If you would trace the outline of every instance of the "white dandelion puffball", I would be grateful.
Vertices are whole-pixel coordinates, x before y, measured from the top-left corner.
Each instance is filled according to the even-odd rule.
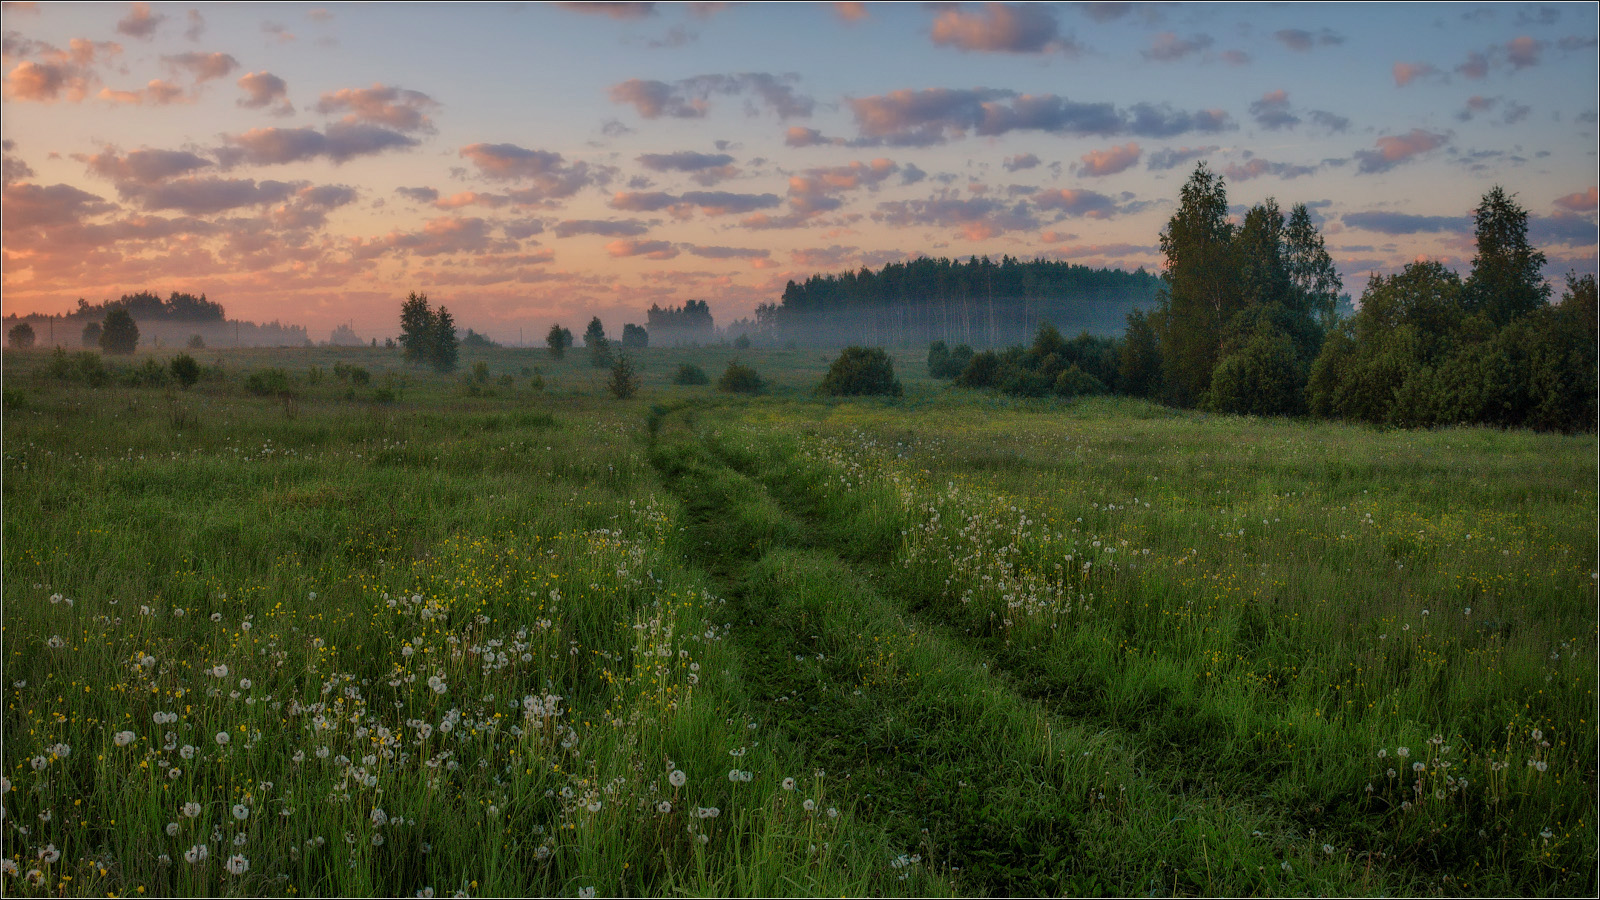
[[[226,865],[229,872],[235,876],[242,875],[249,870],[249,862],[247,858],[241,854],[235,854],[229,858]]]
[[[225,731],[216,733],[215,740],[220,745],[225,746],[230,743],[231,738],[230,734]]]
[[[785,777],[782,782],[782,788],[786,791],[793,791],[796,787],[796,781],[791,777]]]
[[[136,734],[132,731],[120,731],[114,737],[114,742],[116,746],[126,746],[131,743],[136,739]]]
[[[235,819],[241,821],[246,820],[249,816],[249,811],[247,807],[242,804],[237,804],[232,807],[232,814]]]
[[[681,787],[685,785],[687,778],[684,772],[680,770],[673,770],[670,774],[668,779],[670,784],[674,787]]]

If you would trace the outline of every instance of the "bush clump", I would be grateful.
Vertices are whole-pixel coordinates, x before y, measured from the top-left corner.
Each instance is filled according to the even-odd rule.
[[[725,392],[753,394],[759,392],[763,388],[762,380],[754,369],[737,361],[732,361],[718,381],[718,389]]]
[[[190,354],[184,353],[173,358],[169,364],[170,375],[185,390],[193,386],[200,378],[201,370],[197,361]]]
[[[863,396],[876,395],[899,396],[903,393],[901,386],[894,376],[892,361],[884,349],[853,346],[845,349],[833,363],[817,390],[818,394],[832,396]]]
[[[954,378],[960,375],[974,355],[973,348],[965,344],[961,344],[952,349],[948,347],[943,340],[930,343],[928,358],[928,369],[930,376],[937,378]]]
[[[257,396],[284,395],[292,392],[292,383],[289,373],[281,368],[271,367],[251,373],[246,380],[246,389]]]
[[[672,380],[675,385],[704,385],[709,384],[709,379],[705,371],[695,364],[684,363],[680,365]]]

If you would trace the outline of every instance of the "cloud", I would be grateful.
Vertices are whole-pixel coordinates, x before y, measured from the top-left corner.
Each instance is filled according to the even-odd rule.
[[[180,86],[158,79],[150,81],[144,89],[136,91],[116,90],[109,88],[103,88],[98,95],[99,99],[127,105],[139,105],[162,106],[180,102],[187,102],[192,99],[186,96]]]
[[[1225,177],[1236,182],[1248,181],[1260,177],[1269,175],[1287,180],[1315,173],[1318,167],[1270,161],[1259,157],[1250,159],[1242,165],[1238,164],[1230,164],[1223,172]]]
[[[1396,62],[1392,69],[1395,85],[1402,88],[1418,78],[1439,75],[1439,70],[1430,63],[1412,63]]]
[[[705,215],[718,215],[741,214],[775,207],[781,204],[781,199],[776,194],[745,194],[722,192],[702,192],[684,193],[679,201],[698,207]]]
[[[1515,70],[1538,65],[1540,61],[1540,55],[1547,43],[1528,36],[1520,36],[1505,44],[1507,62],[1508,60]]]
[[[1573,212],[1595,211],[1597,207],[1597,190],[1596,186],[1591,186],[1587,191],[1568,194],[1553,201],[1554,205]]]
[[[1456,67],[1455,71],[1465,77],[1473,79],[1480,79],[1487,76],[1489,69],[1489,60],[1486,54],[1474,51],[1469,54],[1467,60]]]
[[[985,240],[1010,231],[1037,229],[1038,221],[1024,202],[1010,203],[987,197],[963,198],[947,195],[923,200],[880,203],[872,218],[894,227],[932,227],[955,228],[968,240]]]
[[[851,23],[859,21],[867,17],[868,13],[865,3],[861,2],[836,2],[832,4],[836,15],[843,21]]]
[[[214,165],[214,163],[190,152],[166,150],[137,150],[121,156],[110,149],[84,159],[91,173],[118,183],[131,182],[142,184],[154,184],[167,179],[182,176]]]
[[[1147,163],[1147,169],[1153,171],[1170,170],[1186,163],[1191,160],[1199,159],[1217,151],[1221,148],[1214,145],[1210,146],[1191,148],[1187,147],[1163,149],[1150,154]]]
[[[1249,110],[1252,116],[1259,125],[1270,130],[1276,130],[1284,128],[1292,128],[1302,121],[1291,112],[1286,91],[1280,89],[1266,93],[1259,100],[1252,102]]]
[[[24,161],[14,156],[15,142],[9,139],[3,139],[4,156],[0,163],[0,172],[3,172],[3,183],[7,185],[34,177],[36,172]]]
[[[605,248],[610,256],[617,258],[640,256],[655,260],[664,260],[671,259],[679,255],[679,251],[672,243],[660,240],[638,241],[626,239],[620,239],[608,243]]]
[[[818,145],[840,145],[845,143],[842,139],[825,137],[819,130],[802,126],[792,126],[787,129],[785,141],[786,146],[797,148]]]
[[[482,193],[475,191],[462,191],[447,197],[439,198],[432,204],[437,208],[443,210],[451,210],[471,206],[482,206],[493,209],[503,207],[511,202],[511,198],[504,195]]]
[[[1135,4],[1128,2],[1080,2],[1075,4],[1088,18],[1098,23],[1104,23],[1118,19],[1133,11]]]
[[[481,253],[496,249],[515,250],[516,246],[494,241],[490,236],[490,224],[482,218],[445,216],[428,220],[419,232],[394,232],[370,242],[358,242],[354,249],[358,257],[370,257],[389,251],[402,251],[408,255],[424,257],[461,253]]]
[[[1174,62],[1202,52],[1213,44],[1214,40],[1209,35],[1198,34],[1186,39],[1180,39],[1174,32],[1161,32],[1156,37],[1149,50],[1142,51],[1142,55],[1149,60],[1163,62]]]
[[[1571,246],[1595,247],[1599,234],[1594,218],[1563,213],[1551,217],[1529,216],[1528,235],[1530,240],[1538,244],[1561,244]]]
[[[959,8],[945,9],[934,22],[931,35],[934,43],[969,51],[1025,53],[1037,53],[1061,50],[1071,53],[1080,50],[1073,41],[1059,38],[1057,19],[1045,7],[1031,4],[1019,5],[990,2],[980,11],[968,12]]]
[[[678,172],[690,174],[696,182],[707,186],[738,174],[737,168],[732,165],[733,157],[726,154],[706,154],[693,151],[681,151],[672,153],[657,153],[643,154],[635,159],[646,168],[658,172]]]
[[[163,61],[176,70],[188,73],[198,83],[226,77],[239,67],[237,60],[230,54],[219,52],[206,53],[194,52],[187,52],[180,54],[162,56]]]
[[[809,215],[831,211],[843,204],[836,195],[863,188],[874,190],[884,181],[899,171],[899,165],[885,158],[877,158],[868,163],[854,162],[846,166],[812,168],[790,178],[788,196],[793,211],[805,215]]]
[[[616,20],[628,20],[645,18],[655,14],[655,2],[601,2],[560,2],[555,5],[570,11],[590,14],[603,15]]]
[[[1331,132],[1344,132],[1350,125],[1350,120],[1346,117],[1322,110],[1312,110],[1309,114],[1314,124],[1326,129]]]
[[[116,206],[97,196],[65,184],[46,186],[28,183],[11,183],[4,186],[3,197],[4,216],[3,223],[5,231],[18,231],[58,225],[72,224],[89,217],[114,210]]]
[[[639,192],[617,192],[608,205],[617,210],[635,212],[654,212],[669,208],[682,202],[680,197],[664,192]]]
[[[995,136],[1016,130],[1033,130],[1072,136],[1108,136],[1127,134],[1145,137],[1168,137],[1191,131],[1217,132],[1234,127],[1227,114],[1217,109],[1191,113],[1143,102],[1123,111],[1108,103],[1079,103],[1054,95],[1021,95],[1005,89],[937,89],[901,90],[878,96],[847,99],[862,137],[861,143],[883,143],[900,146],[928,146],[972,132],[982,136]]]
[[[1098,219],[1109,218],[1117,212],[1116,202],[1110,197],[1094,191],[1077,189],[1056,189],[1042,192],[1034,197],[1033,202],[1038,210],[1056,212],[1068,217],[1084,217]]]
[[[1301,52],[1309,51],[1315,46],[1335,46],[1343,43],[1345,38],[1328,28],[1324,28],[1315,33],[1302,29],[1286,29],[1275,32],[1273,37],[1289,49]]]
[[[270,21],[263,21],[261,24],[261,30],[266,34],[276,39],[281,43],[287,43],[296,40],[296,36],[291,32],[288,31],[284,25]]]
[[[316,107],[317,112],[324,114],[345,113],[343,122],[362,122],[385,126],[403,132],[431,132],[435,127],[424,111],[436,108],[440,105],[427,95],[420,92],[376,83],[370,88],[358,89],[343,89],[322,95]]]
[[[1035,154],[1029,153],[1007,157],[1003,163],[1003,168],[1009,172],[1014,172],[1033,168],[1040,165],[1040,160]]]
[[[1414,129],[1405,135],[1379,137],[1376,142],[1377,150],[1357,151],[1354,155],[1359,164],[1358,174],[1371,174],[1385,172],[1415,157],[1444,145],[1451,135],[1428,132],[1421,129]]]
[[[121,34],[140,39],[147,39],[151,37],[162,22],[166,20],[167,16],[152,14],[148,5],[144,3],[135,3],[129,14],[117,23],[116,31]]]
[[[208,215],[232,209],[282,202],[305,184],[247,179],[186,178],[178,180],[147,184],[135,182],[118,183],[118,192],[126,199],[137,202],[146,210],[176,210],[189,215]]]
[[[1240,66],[1250,64],[1251,58],[1248,53],[1235,49],[1223,52],[1220,58],[1229,65]]]
[[[564,220],[554,227],[554,234],[559,238],[566,238],[579,235],[592,235],[613,237],[637,236],[647,233],[649,229],[648,224],[637,220]]]
[[[1473,218],[1469,216],[1428,216],[1379,211],[1345,213],[1341,218],[1345,226],[1390,235],[1405,235],[1421,233],[1471,233],[1475,227]]]
[[[594,170],[585,162],[566,163],[560,153],[527,149],[508,143],[493,144],[479,143],[462,148],[460,154],[474,163],[483,176],[493,179],[533,183],[532,187],[521,192],[520,202],[538,202],[544,200],[565,198],[592,184],[602,184],[610,179],[606,171]]]
[[[204,17],[198,10],[190,9],[187,13],[186,17],[189,24],[184,33],[185,37],[192,42],[198,41],[205,31],[206,21]]]
[[[63,98],[73,102],[81,101],[87,92],[90,76],[87,70],[83,67],[64,62],[38,62],[29,60],[21,62],[5,78],[5,95],[7,99],[47,103]]]
[[[398,187],[395,192],[416,202],[432,204],[439,199],[439,192],[433,187]]]
[[[762,249],[755,249],[735,248],[720,246],[702,246],[690,244],[680,244],[679,247],[690,254],[698,257],[712,259],[766,259],[770,257],[770,251]]]
[[[1135,165],[1141,157],[1141,147],[1135,142],[1131,142],[1127,145],[1089,152],[1081,157],[1081,163],[1076,170],[1080,175],[1096,177],[1113,175],[1121,172]]]
[[[649,119],[665,116],[673,118],[702,118],[708,113],[712,96],[750,95],[746,108],[747,115],[758,115],[762,106],[784,119],[810,117],[814,108],[814,100],[795,91],[793,85],[799,78],[795,75],[774,75],[767,73],[742,73],[730,75],[701,75],[671,83],[636,78],[613,86],[609,92],[612,102],[633,105],[640,116]]]
[[[238,106],[249,109],[272,107],[275,114],[284,115],[293,113],[294,109],[287,97],[287,85],[283,79],[266,71],[245,74],[236,83],[245,93],[245,97],[237,101]]]
[[[388,150],[414,146],[419,143],[415,138],[378,126],[337,121],[322,131],[311,128],[260,128],[226,138],[228,146],[216,152],[226,168],[242,163],[257,165],[274,165],[323,158],[342,163],[359,156],[375,155]]]

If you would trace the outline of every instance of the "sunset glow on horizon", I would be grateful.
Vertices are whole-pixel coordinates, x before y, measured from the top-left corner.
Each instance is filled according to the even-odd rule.
[[[924,256],[1050,258],[1097,266],[1160,270],[1159,234],[1197,162],[1225,177],[1230,202],[1241,209],[1270,197],[1311,207],[1349,294],[1416,259],[1437,259],[1465,275],[1473,255],[1473,207],[1496,184],[1517,197],[1552,280],[1596,271],[1597,17],[1594,4],[1362,5],[1084,4],[778,4],[282,5],[5,3],[3,289],[5,313],[61,313],[138,290],[203,292],[235,318],[306,325],[315,341],[347,322],[364,338],[394,336],[400,300],[415,290],[450,308],[458,324],[500,341],[538,343],[553,321],[578,331],[595,314],[613,334],[650,308],[706,299],[719,326],[779,299],[788,280]]]

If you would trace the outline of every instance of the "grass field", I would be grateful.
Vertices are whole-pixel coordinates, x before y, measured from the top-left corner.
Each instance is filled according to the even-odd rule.
[[[821,401],[811,395],[832,357],[818,351],[642,350],[642,391],[619,403],[579,349],[560,362],[532,349],[466,353],[455,377],[407,369],[394,352],[363,348],[205,352],[196,386],[92,384],[40,351],[4,355],[4,858],[7,895],[1139,894],[1593,895],[1596,886],[1596,438],[1471,429],[1424,432],[1208,416],[1124,400],[1016,401],[929,381],[916,352],[895,355],[907,394],[896,401]],[[755,366],[769,387],[755,398],[669,383],[683,361],[716,376],[735,357]],[[288,373],[292,396],[252,394],[247,377],[271,366]]]

